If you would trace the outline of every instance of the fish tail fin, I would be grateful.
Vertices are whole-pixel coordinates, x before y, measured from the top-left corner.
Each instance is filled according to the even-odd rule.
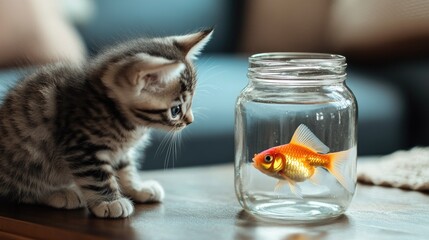
[[[346,162],[356,158],[357,151],[357,147],[352,147],[352,148],[345,151],[336,152],[327,154],[330,160],[328,165],[326,168],[337,180],[342,186],[350,192],[352,192],[355,184],[353,180],[347,180],[344,176],[342,172],[343,167]]]

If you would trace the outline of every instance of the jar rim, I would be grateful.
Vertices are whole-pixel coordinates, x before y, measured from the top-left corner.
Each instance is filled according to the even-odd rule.
[[[255,54],[249,57],[249,66],[248,77],[256,81],[272,82],[273,81],[277,82],[303,84],[329,84],[344,81],[346,76],[345,70],[347,65],[345,57],[337,54],[302,52],[270,52],[268,53],[261,53]]]
[[[265,53],[260,53],[254,54],[249,57],[249,62],[253,63],[262,61],[279,62],[283,62],[287,59],[292,60],[296,60],[314,62],[323,62],[327,61],[333,63],[344,64],[346,60],[344,56],[336,54],[324,53],[300,52],[269,52]]]

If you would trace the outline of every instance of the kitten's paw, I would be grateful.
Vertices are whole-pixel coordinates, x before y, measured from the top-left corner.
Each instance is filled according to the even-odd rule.
[[[76,192],[77,191],[71,188],[70,188],[68,189],[64,189],[53,192],[52,194],[48,196],[44,202],[46,204],[52,207],[57,208],[74,209],[84,207],[86,204],[80,193]]]
[[[91,212],[96,216],[102,218],[123,218],[127,217],[133,213],[134,209],[132,202],[129,199],[125,198],[121,198],[110,202],[104,201],[97,205],[90,208]]]
[[[130,197],[135,201],[140,203],[151,202],[161,202],[164,198],[165,195],[163,187],[156,181],[152,180],[148,180],[150,181],[145,181],[138,184],[138,187],[137,187],[131,191],[130,192]]]

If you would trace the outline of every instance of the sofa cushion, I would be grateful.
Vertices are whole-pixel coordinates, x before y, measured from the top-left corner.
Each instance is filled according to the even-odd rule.
[[[429,13],[429,1],[423,0],[409,0],[405,1],[397,0],[381,0],[373,1],[369,0],[365,1],[359,0],[337,0],[333,2],[330,15],[329,23],[326,29],[329,33],[328,42],[333,50],[348,54],[356,58],[365,59],[373,58],[377,59],[392,60],[388,58],[414,57],[418,55],[426,56],[429,51]]]
[[[65,18],[60,10],[60,6],[58,2],[53,0],[47,0],[42,4],[32,1],[0,1],[0,67],[20,66],[27,65],[41,64],[57,60],[61,60],[80,63],[83,59],[85,54],[85,48],[79,36],[71,25]]]

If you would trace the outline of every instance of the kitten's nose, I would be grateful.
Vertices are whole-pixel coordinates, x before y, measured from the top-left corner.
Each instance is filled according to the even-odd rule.
[[[193,121],[193,118],[186,118],[185,121],[186,125],[190,125]]]
[[[189,111],[186,115],[185,119],[184,120],[186,124],[186,125],[190,125],[193,121],[194,119],[192,111]]]

